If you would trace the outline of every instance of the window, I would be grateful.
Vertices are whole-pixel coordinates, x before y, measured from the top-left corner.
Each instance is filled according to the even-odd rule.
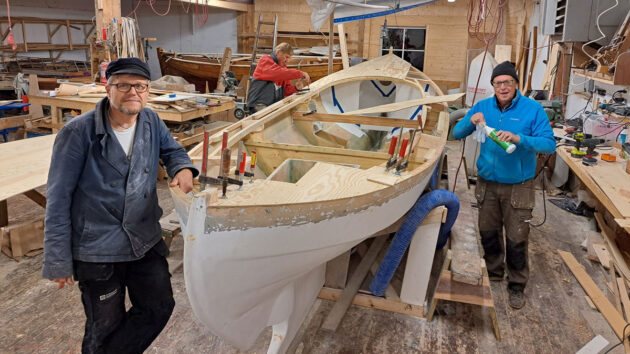
[[[389,48],[393,47],[393,53],[398,56],[409,62],[415,67],[420,70],[423,70],[425,46],[425,42],[426,28],[408,28],[384,27],[382,33],[386,34],[381,41],[381,55],[389,54]]]

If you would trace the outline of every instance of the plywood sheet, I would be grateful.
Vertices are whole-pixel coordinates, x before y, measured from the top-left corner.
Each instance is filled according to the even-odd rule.
[[[0,200],[4,200],[14,196],[46,184],[48,175],[54,140],[56,135],[45,136],[21,140],[0,144]]]

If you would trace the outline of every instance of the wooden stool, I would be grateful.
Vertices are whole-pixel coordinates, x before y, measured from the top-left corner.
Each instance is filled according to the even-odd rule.
[[[445,300],[476,305],[480,306],[489,307],[495,336],[497,340],[501,340],[500,333],[494,303],[491,292],[489,279],[484,259],[481,259],[481,266],[483,274],[482,285],[473,285],[452,280],[452,275],[449,269],[451,261],[451,251],[449,250],[443,265],[440,277],[428,309],[426,318],[428,322],[432,321],[438,300]]]

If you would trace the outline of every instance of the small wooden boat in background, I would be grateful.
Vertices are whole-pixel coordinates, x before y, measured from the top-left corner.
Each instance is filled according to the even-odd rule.
[[[312,84],[309,92],[288,97],[226,128],[229,135],[227,147],[235,151],[241,141],[249,157],[256,150],[256,170],[251,184],[247,179],[240,190],[236,185],[229,186],[225,200],[215,187],[187,195],[176,188],[171,191],[185,239],[184,268],[187,291],[195,316],[215,334],[240,349],[250,348],[264,328],[273,325],[273,333],[268,352],[285,352],[323,285],[326,263],[398,220],[407,213],[425,189],[442,156],[448,133],[448,112],[445,102],[457,99],[462,95],[443,96],[439,88],[425,75],[397,56],[389,54],[330,75]],[[408,167],[397,174],[384,168],[389,159],[388,148],[391,137],[410,138],[413,133],[415,137],[406,152]],[[211,136],[207,161],[209,171],[217,171],[222,150],[222,133]],[[203,148],[199,146],[189,152],[195,164],[202,165]],[[418,128],[417,115],[423,118],[423,133]]]
[[[167,51],[161,48],[157,48],[157,54],[161,69],[162,75],[170,75],[181,76],[191,83],[195,84],[196,89],[201,92],[205,92],[206,81],[211,93],[216,88],[221,66],[222,54],[190,54]],[[316,56],[302,56],[294,55],[286,66],[291,69],[296,69],[304,71],[308,73],[312,81],[317,81],[328,74],[328,58]],[[230,71],[234,72],[236,78],[240,80],[245,76],[249,75],[251,54],[237,54],[232,56]],[[341,58],[334,58],[333,67],[334,72],[338,71],[342,69],[342,63]]]

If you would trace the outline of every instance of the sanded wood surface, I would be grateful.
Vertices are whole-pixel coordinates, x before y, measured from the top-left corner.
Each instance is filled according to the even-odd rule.
[[[382,105],[377,106],[343,113],[345,115],[354,115],[371,113],[375,113],[392,112],[415,106],[432,104],[433,103],[441,103],[450,102],[456,100],[460,98],[465,94],[459,93],[457,94],[448,95],[440,96],[430,96],[418,99],[411,100]]]
[[[472,207],[476,200],[473,194],[473,189],[467,189],[467,176],[464,164],[462,164],[458,175],[457,170],[460,163],[461,156],[460,152],[451,150],[447,154],[447,160],[449,189],[452,189],[457,177],[456,193],[460,202],[460,208],[458,216],[451,230],[451,251],[452,257],[451,268],[453,280],[473,285],[480,285],[482,281],[482,270],[480,264],[481,256],[477,239],[477,210]]]
[[[625,160],[619,159],[615,162],[607,162],[599,160],[597,165],[593,166],[586,166],[581,163],[581,159],[572,158],[564,146],[556,149],[557,155],[565,161],[570,168],[602,204],[615,218],[622,219],[630,217],[630,175],[625,172]],[[626,231],[630,232],[630,228],[625,227]]]
[[[45,136],[15,141],[7,143],[0,144],[0,200],[4,200],[10,197],[29,191],[42,185],[46,184],[48,175],[54,140],[56,135],[47,135]]]
[[[620,313],[619,313],[593,281],[584,269],[571,253],[562,250],[558,250],[558,253],[562,258],[571,271],[577,279],[598,309],[607,320],[617,336],[621,339],[623,335],[623,330],[626,324],[627,324]]]
[[[339,114],[315,113],[304,115],[304,112],[294,112],[292,116],[294,121],[314,121],[339,123],[362,124],[377,126],[396,127],[401,127],[413,129],[418,129],[419,125],[417,120],[413,120],[392,118],[385,118],[361,116],[354,116]]]

